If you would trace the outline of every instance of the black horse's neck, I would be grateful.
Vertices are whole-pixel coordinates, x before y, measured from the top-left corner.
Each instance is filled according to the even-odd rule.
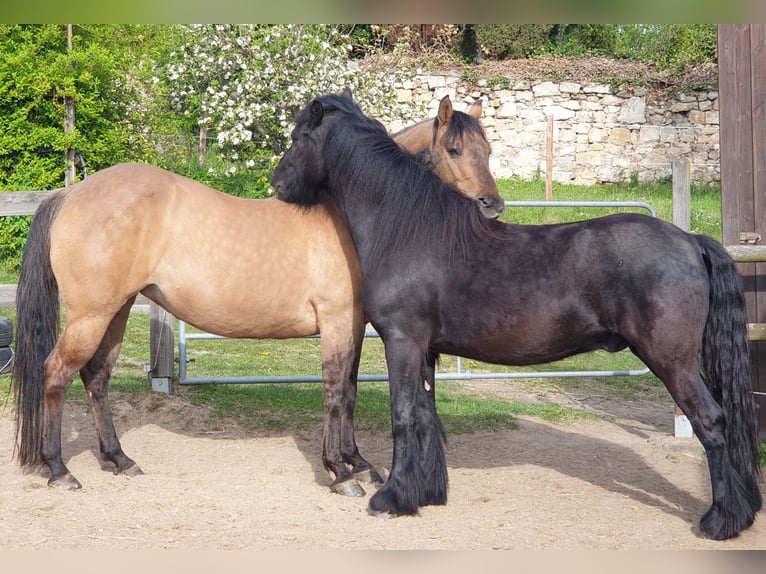
[[[482,217],[474,201],[465,197],[453,187],[443,182],[424,161],[404,152],[387,134],[369,130],[363,122],[345,122],[338,118],[326,143],[326,151],[332,165],[336,166],[330,173],[328,192],[335,197],[345,213],[363,267],[373,268],[384,254],[425,249],[437,253],[446,253],[451,258],[459,251],[465,252],[466,244],[476,238],[489,239],[496,224]]]

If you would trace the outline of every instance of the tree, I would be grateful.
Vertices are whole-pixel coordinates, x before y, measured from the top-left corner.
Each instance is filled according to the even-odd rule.
[[[130,60],[122,42],[130,35],[118,34],[115,26],[73,26],[72,49],[67,49],[67,28],[60,25],[1,25],[0,30],[0,190],[45,190],[63,186],[65,179],[64,151],[70,148],[79,164],[79,175],[121,161],[141,158],[140,149],[130,145],[124,123],[126,104],[133,95],[119,86],[118,79],[123,78]],[[15,268],[19,263],[30,218],[0,218],[0,259],[5,267]],[[76,113],[76,125],[65,133],[66,102],[70,102]]]
[[[126,104],[133,96],[120,86],[118,80],[125,77],[129,63],[128,52],[121,43],[126,36],[116,33],[116,26],[73,26],[72,50],[67,49],[66,25],[2,25],[0,29],[0,189],[20,190],[51,189],[64,184],[64,149],[75,149],[75,157],[83,159],[87,168],[95,169],[137,157],[124,130]],[[76,128],[65,134],[64,127],[67,98],[72,100],[76,114]]]
[[[629,24],[619,26],[618,42],[615,51],[615,56],[641,61],[655,61],[661,68],[672,69],[682,69],[687,65],[695,65],[715,61],[717,56],[717,26],[713,24],[703,24],[681,25],[676,24],[656,25]]]
[[[201,129],[215,131],[218,147],[229,162],[227,172],[233,173],[241,166],[252,167],[257,164],[272,163],[287,146],[293,113],[313,97],[324,93],[337,92],[350,86],[361,106],[369,114],[382,117],[396,113],[411,119],[417,111],[413,108],[396,104],[391,75],[385,78],[360,72],[349,59],[351,47],[348,37],[331,25],[196,25],[184,27],[184,43],[173,53],[163,75],[167,77],[172,108],[181,114],[194,119]],[[404,71],[391,69],[393,76],[403,76]]]

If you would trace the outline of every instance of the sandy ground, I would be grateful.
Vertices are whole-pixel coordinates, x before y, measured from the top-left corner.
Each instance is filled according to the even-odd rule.
[[[702,538],[696,523],[710,504],[709,479],[700,447],[694,439],[673,439],[673,408],[665,398],[610,404],[586,388],[576,396],[556,395],[561,402],[574,403],[606,418],[551,425],[534,418],[519,418],[519,429],[501,432],[451,435],[447,447],[450,483],[449,503],[444,506],[423,508],[419,516],[380,520],[365,512],[371,491],[363,498],[348,498],[329,492],[329,478],[320,465],[321,428],[266,436],[231,426],[215,432],[205,409],[188,403],[181,392],[169,397],[147,393],[139,399],[111,395],[117,425],[124,449],[146,472],[136,479],[113,475],[99,464],[92,420],[85,404],[67,404],[64,429],[64,459],[84,488],[73,493],[47,488],[44,475],[22,472],[12,458],[13,424],[9,405],[0,415],[0,536],[4,549],[201,550],[226,549],[276,550],[393,549],[511,549],[520,550],[657,549],[680,550],[713,549],[766,549],[766,517],[761,513],[754,526],[736,539],[720,543]],[[391,441],[388,433],[359,436],[360,450],[375,464],[387,468],[391,459]],[[515,382],[493,382],[476,384],[484,392],[517,398],[527,392]],[[540,400],[539,391],[527,398]]]

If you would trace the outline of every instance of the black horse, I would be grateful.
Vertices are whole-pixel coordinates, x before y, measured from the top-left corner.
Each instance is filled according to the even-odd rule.
[[[718,243],[706,236],[689,234],[664,221],[636,214],[619,214],[576,223],[536,226],[515,225],[484,219],[460,194],[399,149],[379,122],[364,116],[349,94],[317,97],[299,114],[290,146],[273,174],[273,184],[279,198],[309,207],[328,195],[338,202],[347,219],[362,268],[364,305],[370,320],[383,339],[389,371],[394,449],[389,481],[369,500],[371,514],[414,515],[422,505],[447,503],[447,474],[442,441],[444,434],[435,409],[433,371],[440,352],[499,364],[522,365],[546,362],[597,349],[613,351],[629,348],[659,377],[688,418],[707,453],[712,489],[712,506],[701,519],[701,532],[715,539],[731,538],[750,526],[763,503],[759,488],[758,448],[742,282],[732,259]]]

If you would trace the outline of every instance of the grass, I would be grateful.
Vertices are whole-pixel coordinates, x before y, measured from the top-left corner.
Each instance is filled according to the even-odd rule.
[[[287,428],[303,428],[321,423],[323,415],[321,384],[223,385],[198,385],[184,388],[183,396],[191,402],[208,406],[215,417],[236,422],[248,428],[278,431]],[[197,340],[189,342],[189,376],[222,376],[320,374],[321,360],[318,339],[294,339],[285,341],[269,340]],[[471,393],[464,384],[448,381],[437,381],[437,408],[447,433],[490,431],[515,427],[514,415],[528,415],[551,421],[564,421],[589,414],[546,402],[524,403]],[[130,318],[121,354],[113,376],[111,389],[127,393],[149,393],[145,367],[149,359],[148,339],[149,317],[135,312]],[[671,219],[672,191],[669,182],[650,185],[574,186],[555,184],[553,192],[554,200],[644,201],[652,204],[662,219]],[[560,370],[575,371],[643,369],[643,364],[628,351],[615,354],[599,352],[574,357],[552,364],[517,369],[464,360],[462,369],[476,372],[527,372]],[[390,415],[387,383],[361,382],[355,420],[358,428],[374,431],[390,429]],[[692,230],[720,237],[720,196],[716,188],[700,187],[692,189]],[[579,208],[509,208],[503,219],[520,223],[547,223],[598,216],[615,209]],[[639,400],[650,395],[661,384],[650,374],[638,377],[612,377],[599,379],[600,392],[627,400]],[[529,182],[502,180],[497,184],[505,199],[540,200],[545,196],[544,182],[537,180]],[[366,339],[360,373],[386,373],[382,343],[379,339]],[[531,375],[523,384],[539,386],[541,395],[553,386],[564,391],[577,390],[583,383],[583,378],[536,379]],[[439,366],[439,372],[455,372],[456,357],[444,356]],[[74,397],[85,400],[82,385],[73,385],[69,393]],[[0,277],[0,282],[13,283],[18,279],[13,274]],[[14,309],[1,309],[0,313],[15,321]]]

